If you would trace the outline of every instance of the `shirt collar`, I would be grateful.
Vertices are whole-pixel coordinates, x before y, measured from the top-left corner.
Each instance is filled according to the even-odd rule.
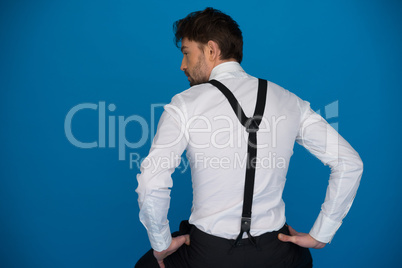
[[[228,61],[230,62],[225,62],[218,65],[213,68],[210,75],[209,80],[220,78],[230,77],[237,76],[235,77],[244,76],[248,76],[238,62],[232,61]]]

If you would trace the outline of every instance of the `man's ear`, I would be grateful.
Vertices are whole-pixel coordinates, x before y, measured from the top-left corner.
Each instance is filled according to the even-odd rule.
[[[220,59],[220,55],[221,53],[220,49],[218,45],[215,41],[210,40],[207,44],[207,56],[210,61],[215,61]]]

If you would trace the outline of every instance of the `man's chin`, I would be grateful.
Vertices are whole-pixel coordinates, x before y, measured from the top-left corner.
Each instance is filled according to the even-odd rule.
[[[194,81],[191,79],[189,78],[191,77],[187,77],[189,82],[190,87],[195,85]]]

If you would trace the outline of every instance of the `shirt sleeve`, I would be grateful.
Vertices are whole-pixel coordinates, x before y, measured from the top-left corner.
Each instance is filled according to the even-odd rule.
[[[170,201],[170,190],[173,185],[171,175],[180,163],[181,156],[187,146],[187,142],[185,128],[186,114],[184,104],[178,96],[172,98],[172,102],[164,107],[164,111],[159,121],[156,134],[152,143],[149,154],[143,161],[140,168],[141,173],[137,175],[138,185],[137,192],[140,211],[139,216],[140,220],[147,230],[148,235],[152,248],[157,251],[162,251],[168,248],[172,239],[169,224],[167,217]]]
[[[310,231],[310,235],[317,240],[324,243],[330,242],[342,223],[352,204],[359,185],[363,170],[363,164],[359,155],[346,140],[341,137],[335,129],[331,126],[318,114],[311,109],[309,103],[299,100],[299,106],[302,113],[300,126],[296,141],[323,162],[323,164],[330,166],[331,172],[324,202],[321,207],[321,211],[312,228]]]

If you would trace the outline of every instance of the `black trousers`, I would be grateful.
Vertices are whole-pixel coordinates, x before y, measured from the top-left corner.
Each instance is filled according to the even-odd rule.
[[[282,242],[277,237],[279,233],[289,234],[287,224],[278,231],[266,233],[256,237],[256,245],[252,244],[249,239],[243,239],[240,246],[233,247],[234,241],[210,235],[201,231],[187,221],[183,221],[180,226],[180,231],[172,234],[172,236],[178,236],[184,234],[190,234],[190,246],[184,245],[178,249],[175,253],[167,257],[164,261],[166,268],[179,268],[183,267],[198,268],[266,268],[270,267],[275,268],[305,268],[312,267],[312,258],[309,249],[303,248],[289,242]],[[160,268],[153,254],[152,248],[136,263],[135,268]]]

